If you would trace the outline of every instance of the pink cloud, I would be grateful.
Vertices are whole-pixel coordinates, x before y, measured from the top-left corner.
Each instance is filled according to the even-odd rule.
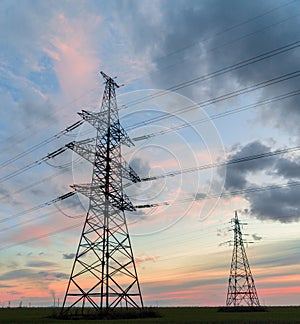
[[[140,255],[142,256],[135,257],[135,262],[136,264],[140,264],[148,262],[156,262],[160,257],[161,256],[156,256]]]
[[[82,106],[87,104],[91,99],[93,102],[101,96],[93,94],[89,91],[97,86],[101,80],[98,74],[101,68],[100,63],[101,63],[99,55],[96,50],[94,35],[96,30],[99,28],[102,18],[93,14],[85,14],[79,17],[75,17],[70,18],[61,13],[52,18],[51,27],[52,32],[47,36],[46,43],[43,47],[44,52],[51,57],[54,63],[54,68],[61,90],[61,97],[57,99],[66,104],[71,101],[74,101],[73,105],[69,108],[75,114]],[[74,99],[77,99],[75,105]],[[96,41],[101,41],[101,38]]]

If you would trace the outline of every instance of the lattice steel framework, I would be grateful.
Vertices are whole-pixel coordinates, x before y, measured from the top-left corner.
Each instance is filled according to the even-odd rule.
[[[70,276],[62,308],[62,314],[66,314],[75,308],[81,307],[82,311],[90,307],[100,310],[122,306],[139,308],[143,306],[143,302],[124,211],[135,211],[134,207],[129,199],[123,191],[123,177],[137,183],[141,180],[130,166],[121,158],[121,144],[132,146],[132,142],[120,124],[119,119],[115,89],[119,87],[113,79],[101,72],[105,82],[105,88],[100,112],[93,112],[83,111],[78,114],[98,131],[95,138],[69,143],[68,147],[91,163],[93,167],[92,180],[90,184],[78,184],[71,186],[77,191],[89,198],[89,206]]]
[[[234,226],[234,245],[231,264],[229,279],[228,289],[226,302],[226,306],[260,306],[258,297],[250,267],[245,250],[240,224],[238,217],[237,212],[235,212],[235,216],[233,220]]]

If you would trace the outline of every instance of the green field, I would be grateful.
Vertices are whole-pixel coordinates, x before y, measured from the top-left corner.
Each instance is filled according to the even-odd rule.
[[[253,312],[231,313],[218,312],[218,308],[212,307],[175,307],[163,308],[156,308],[161,315],[161,318],[155,318],[124,320],[91,320],[87,321],[81,320],[61,320],[49,318],[53,313],[54,309],[52,308],[4,308],[0,309],[0,324],[9,323],[75,323],[79,324],[84,323],[124,323],[205,323],[270,323],[300,323],[300,307],[268,307],[266,312]]]

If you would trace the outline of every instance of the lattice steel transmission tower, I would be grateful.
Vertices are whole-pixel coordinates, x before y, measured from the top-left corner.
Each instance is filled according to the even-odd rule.
[[[241,225],[238,218],[237,212],[235,212],[235,216],[233,220],[234,226],[234,245],[231,264],[229,279],[228,289],[226,302],[226,306],[260,306],[260,305],[252,274],[250,268],[245,249],[240,226]]]
[[[75,190],[89,198],[89,207],[84,224],[76,254],[61,311],[62,315],[71,313],[80,307],[83,313],[85,308],[93,308],[99,311],[122,306],[139,308],[144,307],[129,234],[124,211],[135,211],[134,207],[129,199],[123,191],[123,178],[137,183],[141,180],[134,171],[123,159],[121,155],[121,144],[132,146],[132,142],[120,124],[119,119],[115,89],[119,87],[115,81],[105,73],[101,72],[105,82],[105,87],[100,112],[91,112],[82,110],[79,115],[96,129],[96,137],[68,144],[68,147],[91,163],[93,167],[91,184],[76,184],[72,186]]]

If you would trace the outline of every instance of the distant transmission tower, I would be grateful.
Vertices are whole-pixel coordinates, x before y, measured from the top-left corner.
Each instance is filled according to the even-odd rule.
[[[240,224],[238,217],[237,212],[235,212],[235,216],[233,220],[234,224],[234,245],[231,265],[229,279],[228,290],[227,295],[226,306],[260,306],[258,297],[253,278],[245,251]]]
[[[123,191],[122,178],[139,183],[140,179],[131,167],[121,157],[121,143],[129,146],[133,145],[127,134],[120,124],[119,120],[115,89],[119,87],[112,78],[101,72],[105,82],[105,88],[100,112],[94,112],[82,111],[79,115],[96,129],[97,133],[95,138],[69,143],[68,147],[93,164],[92,180],[90,184],[73,185],[72,188],[89,198],[89,207],[80,239],[62,307],[61,314],[74,313],[74,308],[81,308],[82,314],[85,308],[93,308],[99,311],[122,306],[139,308],[143,307],[143,302],[125,216],[124,211],[135,211],[134,207]]]

